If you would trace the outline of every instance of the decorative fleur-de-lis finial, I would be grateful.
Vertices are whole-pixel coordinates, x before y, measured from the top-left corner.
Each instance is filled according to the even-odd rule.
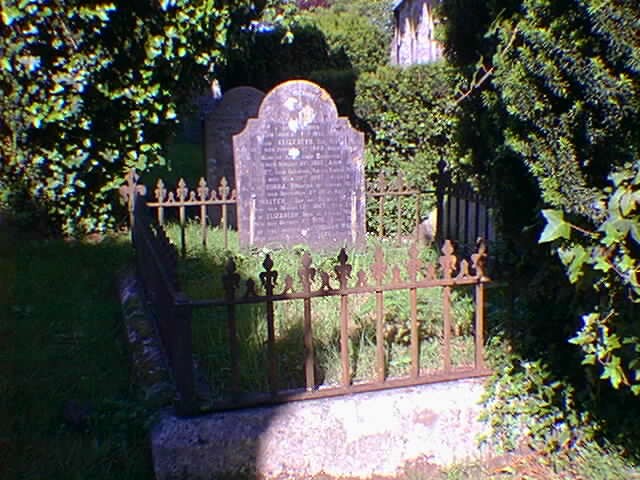
[[[320,289],[322,291],[328,291],[333,290],[329,273],[326,272],[322,270],[320,270],[316,273],[318,273],[320,277],[320,284],[321,282]]]
[[[348,280],[350,279],[352,270],[352,265],[348,264],[348,256],[345,249],[342,247],[338,256],[338,261],[339,263],[334,269],[335,272],[340,285],[340,289],[346,289],[348,286]]]
[[[392,185],[393,190],[397,192],[401,192],[405,190],[406,190],[406,183],[402,171],[399,171]]]
[[[154,193],[156,200],[161,203],[163,202],[166,196],[167,192],[165,185],[162,179],[158,179],[158,180]]]
[[[222,278],[223,284],[224,289],[229,299],[233,299],[235,296],[235,290],[239,287],[240,283],[240,275],[236,271],[236,265],[232,257],[228,259],[225,269],[225,273]]]
[[[413,282],[417,281],[418,272],[419,272],[422,266],[422,262],[419,257],[418,249],[415,243],[410,246],[408,253],[409,257],[407,264],[407,273],[409,277],[409,280]]]
[[[485,279],[485,267],[486,263],[487,253],[486,243],[483,238],[478,238],[476,244],[477,248],[477,252],[471,256],[471,259],[475,273],[476,277],[480,279]]]
[[[392,269],[392,282],[396,284],[401,283],[402,281],[401,274],[401,270],[399,266],[398,265],[394,265]]]
[[[467,260],[463,259],[460,263],[460,268],[458,273],[457,278],[460,279],[466,278],[470,276],[469,269],[469,264]]]
[[[356,275],[357,277],[356,284],[356,288],[363,288],[367,287],[367,280],[365,271],[361,270],[359,270]]]
[[[281,294],[284,295],[289,293],[293,293],[294,289],[293,283],[293,279],[290,275],[286,275],[285,279],[284,280],[284,285],[283,290]]]
[[[197,190],[198,196],[201,201],[206,201],[209,194],[209,189],[206,181],[204,177],[201,177],[199,183]]]
[[[187,185],[184,179],[180,177],[176,191],[176,198],[180,201],[184,201],[187,199],[188,191]]]
[[[138,184],[139,176],[135,170],[136,169],[131,169],[124,178],[126,183],[119,188],[119,192],[123,200],[127,205],[129,216],[129,223],[132,229],[135,221],[134,209],[135,211],[136,196],[139,195],[143,196],[146,195],[146,188],[144,185]]]
[[[125,184],[120,187],[119,192],[124,202],[131,204],[134,198],[135,194],[146,195],[146,188],[143,184],[138,184],[139,178],[140,178],[135,169],[131,169],[125,176]]]
[[[436,269],[435,264],[429,262],[426,266],[426,270],[424,273],[425,279],[430,280],[435,280],[436,278]]]
[[[274,263],[271,257],[271,254],[267,254],[262,264],[265,271],[270,272],[272,269],[274,265]]]
[[[373,278],[375,279],[378,285],[382,285],[387,271],[387,266],[384,260],[384,253],[381,247],[379,245],[375,250],[375,259],[374,263],[371,268]]]
[[[254,280],[252,279],[247,279],[245,283],[246,289],[244,297],[246,298],[257,297],[258,295],[256,289],[256,284]]]
[[[272,295],[274,287],[277,283],[278,271],[272,271],[274,264],[270,254],[267,255],[263,263],[263,268],[266,270],[259,275],[261,282],[266,291],[267,295]]]
[[[227,200],[229,195],[230,188],[227,180],[226,177],[222,177],[218,188],[218,193],[221,200]]]
[[[451,278],[452,274],[456,267],[457,258],[453,255],[454,249],[451,241],[447,239],[444,244],[441,250],[443,254],[440,258],[440,265],[442,269],[443,274],[443,278],[447,279]]]
[[[303,286],[304,291],[308,293],[311,287],[311,283],[315,279],[316,269],[311,267],[312,263],[312,259],[309,253],[305,252],[301,259],[302,268],[298,269],[298,274],[301,282]]]

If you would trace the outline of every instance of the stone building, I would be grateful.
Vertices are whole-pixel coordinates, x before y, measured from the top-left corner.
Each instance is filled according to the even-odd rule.
[[[441,0],[396,0],[393,5],[394,15],[394,36],[391,49],[391,65],[408,65],[432,62],[442,57],[442,46],[435,38],[435,27],[438,21],[434,16],[434,8]]]

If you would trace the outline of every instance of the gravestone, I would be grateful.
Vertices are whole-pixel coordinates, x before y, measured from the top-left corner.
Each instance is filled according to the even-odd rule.
[[[207,180],[209,188],[217,190],[222,177],[226,177],[231,189],[235,188],[235,175],[233,149],[233,136],[244,129],[249,118],[257,116],[259,107],[265,95],[259,90],[252,87],[236,87],[226,92],[218,103],[209,107],[205,122],[204,158],[206,162]],[[220,221],[220,209],[216,207],[210,207],[208,214],[213,225],[218,225]],[[231,207],[228,211],[228,223],[232,228],[237,228],[236,211]]]
[[[336,106],[328,93],[312,82],[296,80],[281,84],[268,93],[260,107],[258,118],[249,118],[246,129],[234,137],[234,148],[240,243],[244,246],[288,246],[303,244],[318,248],[363,244],[365,237],[365,193],[363,160],[364,136],[351,127],[347,118],[338,116]]]

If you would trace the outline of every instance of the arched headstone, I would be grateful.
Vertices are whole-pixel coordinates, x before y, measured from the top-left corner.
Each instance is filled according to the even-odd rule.
[[[233,136],[244,129],[249,118],[257,116],[260,105],[265,96],[263,92],[252,87],[243,86],[234,88],[227,91],[219,102],[211,106],[205,120],[205,138],[204,151],[207,174],[207,182],[210,188],[216,189],[222,177],[226,177],[231,189],[235,188],[235,174],[233,150]],[[213,224],[217,225],[220,220],[220,208],[210,208],[209,216]],[[228,209],[230,227],[238,228],[234,209]]]
[[[365,194],[363,156],[364,135],[351,127],[347,118],[338,117],[336,106],[328,93],[317,85],[307,81],[296,80],[280,84],[267,94],[260,107],[258,118],[249,119],[246,129],[233,137],[238,203],[238,224],[241,246],[291,245],[304,244],[315,247],[331,247],[364,243],[365,236]]]

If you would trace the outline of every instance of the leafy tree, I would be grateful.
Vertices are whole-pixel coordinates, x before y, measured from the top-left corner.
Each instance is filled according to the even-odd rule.
[[[452,93],[458,80],[456,73],[445,61],[403,68],[387,66],[379,68],[375,73],[363,74],[357,82],[356,114],[370,132],[368,141],[369,158],[367,169],[373,175],[384,169],[391,175],[403,171],[414,185],[427,189],[434,186],[432,178],[437,171],[437,165],[440,160],[458,158],[457,145],[455,139],[457,120]]]
[[[518,224],[511,233],[528,257],[535,257],[526,267],[547,276],[554,266],[545,255],[546,249],[535,246],[532,226],[547,221],[540,242],[553,242],[553,251],[558,253],[575,288],[572,295],[557,278],[545,284],[555,287],[555,295],[548,291],[545,304],[558,310],[557,318],[583,315],[583,324],[571,340],[583,349],[585,364],[592,365],[616,388],[626,384],[640,394],[640,345],[633,305],[640,297],[637,273],[640,267],[638,200],[640,129],[640,22],[635,1],[505,0],[486,3],[469,32],[458,25],[449,27],[448,52],[465,70],[471,79],[459,98],[468,117],[478,121],[475,133],[470,134],[471,124],[466,119],[460,123],[467,126],[466,140],[475,152],[494,153],[492,158],[475,158],[477,166],[484,163],[485,172],[491,172],[499,190],[510,184],[520,185],[535,181],[535,189],[529,189],[524,218],[510,217]],[[465,16],[460,6],[476,2],[444,0],[452,22]],[[513,209],[514,197],[509,194],[502,197],[504,210]],[[471,75],[467,62],[475,56],[477,62]],[[472,49],[463,39],[475,38]],[[514,167],[514,161],[526,167],[525,171]],[[530,217],[537,213],[540,221]]]
[[[357,73],[374,71],[377,67],[387,63],[392,30],[391,25],[391,4],[388,0],[362,1],[352,1],[341,0],[333,2],[330,8],[318,9],[305,13],[302,17],[302,23],[310,23],[323,32],[333,57],[346,56]]]
[[[521,15],[500,25],[496,32],[503,50],[494,56],[495,74],[493,81],[511,120],[506,131],[506,145],[519,154],[538,183],[543,203],[555,208],[544,212],[548,223],[540,241],[566,238],[558,250],[572,282],[593,290],[593,311],[583,316],[584,325],[573,342],[581,345],[585,353],[584,363],[599,366],[602,379],[609,379],[613,386],[630,385],[635,393],[640,393],[640,343],[636,335],[638,328],[627,302],[640,300],[640,286],[636,273],[640,268],[640,229],[638,213],[640,170],[640,39],[637,35],[640,28],[636,1],[604,2],[597,0],[583,2],[526,0]],[[571,237],[569,221],[575,233]]]
[[[52,223],[68,234],[103,229],[113,224],[113,192],[126,170],[132,167],[142,170],[151,165],[163,162],[163,145],[177,124],[177,114],[194,90],[198,91],[215,77],[217,66],[223,63],[227,46],[237,34],[249,31],[261,12],[266,20],[279,22],[283,12],[276,1],[263,3],[261,11],[251,2],[166,0],[162,1],[141,0],[104,3],[65,1],[54,4],[43,0],[4,0],[1,5],[0,42],[1,57],[0,62],[0,184],[9,200],[21,192],[32,204],[41,206],[51,215]]]
[[[301,25],[295,24],[288,30],[281,28],[242,37],[229,54],[228,62],[222,70],[223,86],[225,90],[240,85],[251,85],[266,92],[281,82],[296,78],[309,78],[310,73],[317,70],[329,69],[350,68],[348,61],[344,56],[338,58],[332,56],[323,33],[315,26],[307,23]],[[289,32],[293,35],[289,42],[286,37]]]

